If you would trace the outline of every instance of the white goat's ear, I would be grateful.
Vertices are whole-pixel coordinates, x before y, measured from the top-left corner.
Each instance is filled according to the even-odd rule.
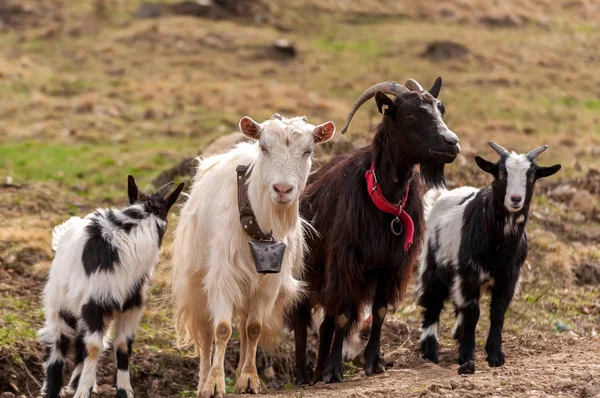
[[[315,143],[321,143],[329,141],[334,135],[336,130],[334,123],[330,121],[316,126],[312,133],[313,137]]]
[[[240,121],[239,126],[242,133],[248,137],[257,140],[259,139],[262,132],[262,129],[260,125],[248,116],[244,116]]]
[[[136,183],[134,178],[132,175],[128,175],[128,195],[130,204],[134,204],[137,200],[139,196],[139,188]]]

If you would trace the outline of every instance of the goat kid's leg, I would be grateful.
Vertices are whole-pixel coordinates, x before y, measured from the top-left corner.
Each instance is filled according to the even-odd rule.
[[[485,348],[487,355],[487,361],[490,367],[495,367],[502,366],[505,361],[505,356],[502,350],[502,333],[505,315],[514,294],[515,284],[511,283],[506,285],[498,284],[493,288],[490,310],[490,329]],[[503,289],[497,287],[501,285]]]
[[[458,361],[460,365],[458,372],[461,374],[470,374],[475,372],[475,332],[480,313],[479,302],[479,289],[475,292],[472,292],[466,296],[464,302],[459,304],[460,311],[462,315],[461,334],[459,338],[459,356]]]
[[[67,393],[71,395],[75,392],[78,387],[81,374],[83,369],[83,365],[87,352],[84,340],[85,332],[82,330],[78,330],[76,339],[75,340],[75,356],[74,369],[72,374],[67,388],[66,389]]]
[[[96,374],[98,362],[104,350],[104,333],[108,328],[113,311],[109,308],[92,300],[82,307],[82,330],[84,334],[83,342],[85,343],[86,356],[83,362],[83,366],[77,389],[73,398],[90,398],[96,383]]]
[[[365,363],[364,367],[365,373],[368,376],[385,372],[385,364],[381,356],[380,347],[381,329],[387,313],[387,299],[385,295],[386,288],[384,280],[379,280],[377,286],[377,288],[372,306],[372,318],[373,318],[370,336],[366,346],[364,354],[365,358]]]
[[[115,379],[116,395],[117,398],[134,398],[133,389],[131,385],[129,369],[129,363],[132,351],[132,345],[135,337],[135,333],[143,312],[141,307],[136,307],[128,310],[117,315],[115,325],[115,334],[114,343],[117,367]]]
[[[332,342],[335,330],[335,317],[333,316],[325,315],[319,329],[319,344],[317,356],[317,361],[313,380],[313,384],[323,380],[323,374],[327,360],[330,354]]]
[[[440,314],[443,309],[444,303],[449,294],[449,290],[446,284],[434,275],[427,285],[422,286],[423,291],[420,294],[419,303],[423,308],[423,320],[421,330],[420,345],[423,356],[423,358],[434,363],[439,363],[439,358],[438,356],[439,352],[438,331]]]
[[[212,316],[214,328],[215,348],[212,365],[205,381],[201,387],[201,396],[206,397],[223,397],[226,392],[225,387],[224,364],[225,354],[227,345],[232,333],[232,317],[233,305],[223,296],[213,297]]]
[[[246,329],[247,318],[245,315],[240,317],[238,328],[239,329],[240,343],[240,356],[237,368],[236,369],[236,380],[239,380],[246,357],[247,336]]]
[[[58,316],[53,316],[51,321],[47,320],[46,327],[40,333],[40,337],[42,342],[45,346],[44,362],[43,366],[45,373],[45,379],[42,387],[42,391],[49,398],[56,398],[60,396],[63,382],[63,370],[64,364],[75,330],[62,319]]]
[[[346,304],[336,317],[336,326],[334,339],[332,347],[323,375],[323,381],[326,383],[339,382],[343,382],[343,361],[342,354],[343,344],[348,332],[350,326],[352,322],[352,309],[351,304]]]

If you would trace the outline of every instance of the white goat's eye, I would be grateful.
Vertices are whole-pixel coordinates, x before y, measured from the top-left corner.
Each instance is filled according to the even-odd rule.
[[[269,152],[267,148],[265,146],[261,145],[260,146],[261,151],[265,154],[268,154]]]
[[[311,149],[304,151],[303,155],[305,156],[310,155],[312,155],[313,151],[314,150]]]

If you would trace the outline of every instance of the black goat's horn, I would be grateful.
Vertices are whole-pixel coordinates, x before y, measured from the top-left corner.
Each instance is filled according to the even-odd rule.
[[[365,102],[374,97],[378,90],[384,92],[382,93],[391,94],[397,96],[403,93],[408,92],[407,88],[395,82],[382,82],[372,86],[362,93],[356,101],[353,107],[349,113],[344,127],[341,132],[341,134],[345,134],[354,115],[357,111]]]
[[[507,150],[503,147],[491,141],[488,142],[488,143],[491,147],[495,151],[501,156],[507,156],[510,154],[508,150]]]
[[[540,147],[539,147],[528,152],[526,156],[530,161],[534,161],[537,156],[538,156],[548,148],[548,145],[544,145]]]
[[[415,80],[413,79],[408,79],[405,84],[406,88],[411,91],[418,91],[416,92],[424,91],[423,87]]]

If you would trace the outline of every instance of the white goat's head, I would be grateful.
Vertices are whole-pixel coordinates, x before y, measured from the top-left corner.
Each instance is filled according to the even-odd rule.
[[[311,160],[315,143],[322,143],[331,139],[335,133],[335,124],[330,121],[316,126],[309,123],[306,117],[300,117],[286,118],[276,113],[270,119],[259,124],[247,116],[243,117],[239,123],[241,132],[247,136],[258,141],[260,149],[259,155],[255,161],[253,173],[258,173],[264,186],[268,190],[270,198],[276,205],[286,207],[298,200],[300,193],[304,190],[311,166]]]

